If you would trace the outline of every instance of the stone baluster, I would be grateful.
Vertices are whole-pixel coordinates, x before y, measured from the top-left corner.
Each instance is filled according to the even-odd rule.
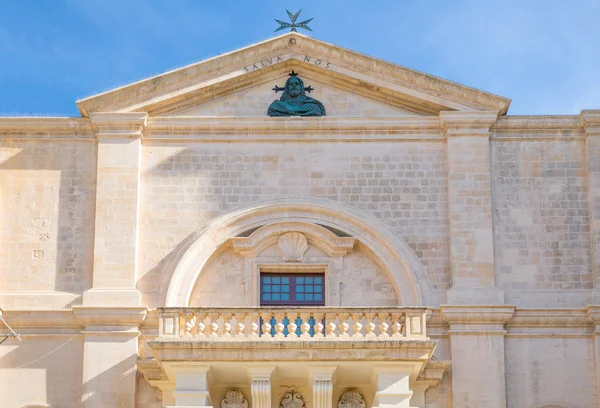
[[[183,335],[186,336],[192,336],[192,332],[196,324],[196,318],[192,312],[185,312],[187,313],[183,313],[184,325],[184,331]]]
[[[303,338],[310,338],[310,325],[309,321],[310,319],[310,313],[304,312],[300,312],[300,317],[302,321],[300,328],[301,328],[301,333],[300,337]]]
[[[265,340],[269,340],[273,338],[272,334],[271,333],[272,326],[270,322],[272,317],[272,312],[267,312],[263,311],[259,314],[262,320],[262,328],[261,339]]]
[[[324,328],[323,322],[324,314],[320,312],[316,312],[313,314],[315,322],[314,327],[314,338],[323,338],[324,336],[323,332]]]
[[[290,338],[298,338],[298,336],[296,332],[298,327],[296,321],[298,317],[298,312],[296,311],[288,311],[286,315],[288,319],[288,323],[287,330],[288,328],[288,333],[287,337]]]
[[[347,339],[351,337],[350,336],[348,332],[350,327],[348,320],[350,315],[347,313],[340,313],[338,314],[340,322],[339,327],[339,337],[343,339]]]
[[[352,318],[354,323],[353,326],[353,337],[358,338],[363,338],[362,329],[363,326],[361,322],[362,317],[362,313],[360,312],[354,312],[356,313],[352,313]]]
[[[218,313],[210,313],[209,315],[211,322],[209,328],[209,332],[208,337],[212,339],[216,339],[219,337],[218,332],[219,327],[218,323],[219,315]]]
[[[202,312],[197,312],[196,315],[197,322],[196,327],[196,337],[200,337],[202,338],[206,337],[205,334],[206,326],[205,324],[206,314]]]
[[[368,338],[374,338],[376,337],[375,330],[376,326],[374,322],[374,321],[376,314],[371,312],[365,313],[366,322],[367,323],[365,329],[365,337]]]
[[[389,338],[390,336],[388,333],[389,326],[388,321],[390,314],[389,312],[380,312],[376,315],[378,315],[379,321],[379,338]]]
[[[404,313],[395,312],[391,314],[392,322],[392,338],[403,338],[404,336],[402,333],[402,326],[401,322],[403,314]]]
[[[336,317],[337,319],[336,313],[327,313],[325,314],[326,322],[326,337],[333,338],[337,337],[336,332]]]
[[[259,323],[260,315],[256,312],[252,312],[247,314],[249,325],[250,323],[250,334],[247,336],[252,339],[256,339],[259,338]]]
[[[246,313],[242,312],[238,312],[233,314],[235,318],[236,322],[235,327],[235,334],[234,338],[237,339],[241,340],[246,338],[245,333],[245,327],[246,327],[244,323],[246,317]]]
[[[221,337],[224,339],[228,340],[232,339],[232,337],[231,333],[232,327],[231,323],[232,315],[231,313],[222,313],[221,316],[222,321],[223,319],[222,333]]]
[[[284,331],[285,327],[283,323],[285,315],[285,311],[277,311],[273,313],[273,315],[275,319],[275,333],[274,338],[282,340],[285,339]]]

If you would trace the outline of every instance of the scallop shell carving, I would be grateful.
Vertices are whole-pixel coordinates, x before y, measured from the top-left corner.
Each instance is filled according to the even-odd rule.
[[[304,260],[304,254],[308,248],[308,243],[306,237],[302,233],[296,232],[289,232],[280,236],[278,242],[279,248],[283,255],[283,259],[288,262],[300,262]]]

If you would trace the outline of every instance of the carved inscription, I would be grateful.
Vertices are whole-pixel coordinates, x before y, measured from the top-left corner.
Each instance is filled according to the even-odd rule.
[[[260,61],[244,67],[244,72],[249,72],[257,70],[268,66],[276,63],[284,61],[281,56],[265,59]],[[309,63],[329,69],[331,65],[330,62],[326,61],[310,56],[304,56],[303,61]]]

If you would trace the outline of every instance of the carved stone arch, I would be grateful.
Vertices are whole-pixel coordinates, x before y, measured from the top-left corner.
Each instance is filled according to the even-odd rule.
[[[431,292],[431,286],[427,280],[421,263],[410,247],[405,242],[390,231],[381,221],[344,204],[324,199],[281,199],[256,203],[251,206],[234,210],[219,217],[186,239],[185,246],[177,255],[173,263],[174,269],[167,292],[165,305],[173,307],[183,307],[188,306],[194,285],[210,257],[227,241],[250,229],[268,224],[286,223],[317,224],[337,229],[353,237],[368,248],[386,272],[402,305],[423,305],[423,294]]]

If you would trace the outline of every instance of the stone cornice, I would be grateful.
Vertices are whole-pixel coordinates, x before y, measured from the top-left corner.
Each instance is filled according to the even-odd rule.
[[[145,140],[175,141],[186,140],[202,142],[223,141],[255,142],[260,141],[304,141],[308,142],[333,140],[342,141],[379,141],[437,139],[443,139],[437,117],[407,116],[394,118],[338,118],[332,117],[310,118],[293,117],[289,118],[249,117],[164,117],[150,118],[144,136]]]
[[[582,110],[580,116],[580,123],[584,130],[586,137],[595,136],[600,136],[600,110]]]
[[[380,88],[380,92],[385,94],[388,88],[396,86],[405,87],[404,93],[411,99],[417,94],[426,104],[460,110],[498,110],[502,114],[506,113],[510,100],[403,67],[370,57],[295,33],[290,33],[203,61],[97,95],[77,101],[81,114],[87,117],[91,112],[108,111],[131,111],[150,101],[160,98],[167,100],[169,94],[177,95],[183,88],[192,91],[197,84],[209,83],[219,76],[222,82],[227,80],[225,76],[255,78],[258,73],[271,71],[276,64],[271,63],[255,71],[248,71],[245,67],[249,65],[258,64],[268,59],[273,60],[284,55],[294,54],[293,59],[307,68],[316,66],[304,61],[305,56],[329,62],[329,66],[327,70],[364,81],[364,77],[368,78],[367,82]],[[324,67],[315,67],[324,71]]]
[[[143,131],[146,126],[148,117],[147,113],[143,112],[130,112],[126,113],[104,112],[92,114],[90,118],[92,123],[97,130],[96,137],[99,139],[109,139],[113,138],[117,139],[130,138],[142,138]]]
[[[466,112],[452,111],[442,111],[439,116],[441,126],[444,130],[446,137],[467,136],[485,136],[489,138],[491,126],[496,122],[498,115],[497,111]]]
[[[420,360],[425,362],[431,357],[437,342],[429,340],[401,341],[402,342],[386,341],[373,342],[367,339],[343,341],[330,340],[324,339],[306,344],[301,342],[271,341],[262,340],[238,342],[214,342],[195,339],[165,340],[158,340],[147,342],[153,351],[154,356],[160,361],[182,362],[197,361],[209,362],[230,360],[243,361],[276,361],[282,359],[282,351],[288,361],[324,361],[328,360],[351,361],[382,361],[405,360]]]
[[[498,118],[497,122],[492,127],[492,140],[512,141],[533,140],[565,140],[580,139],[584,137],[579,116],[573,115],[541,115],[539,116],[507,116]]]
[[[63,118],[41,117],[0,117],[0,139],[50,140],[54,141],[69,140],[84,140],[89,141],[94,140],[95,129],[89,119],[85,118]]]

